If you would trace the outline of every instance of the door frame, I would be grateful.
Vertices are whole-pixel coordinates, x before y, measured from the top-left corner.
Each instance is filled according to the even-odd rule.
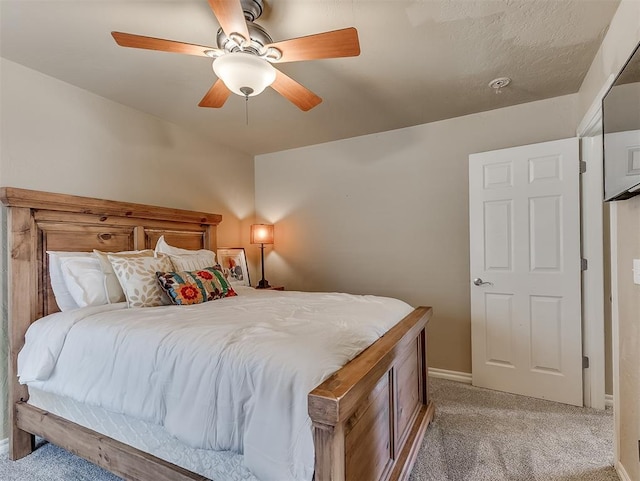
[[[588,269],[583,272],[582,298],[583,320],[583,356],[589,357],[589,368],[583,370],[583,396],[585,406],[600,409],[605,409],[605,320],[604,316],[605,296],[604,286],[603,207],[603,181],[602,142],[601,132],[602,126],[602,100],[616,77],[611,75],[596,97],[577,128],[577,135],[580,139],[581,159],[587,163],[587,171],[581,175],[581,210],[583,218],[588,218],[592,221],[581,227],[581,241],[582,257],[588,260]],[[584,148],[590,141],[594,144],[589,148]]]

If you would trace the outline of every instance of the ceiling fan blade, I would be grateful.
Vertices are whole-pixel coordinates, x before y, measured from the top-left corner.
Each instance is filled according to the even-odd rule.
[[[230,95],[231,93],[222,80],[218,79],[199,103],[199,107],[203,107],[218,108],[222,107]]]
[[[250,40],[250,36],[248,30],[243,10],[241,5],[240,0],[208,0],[211,8],[225,34],[230,38],[232,33],[237,33],[243,36],[246,40]]]
[[[314,93],[280,71],[276,69],[276,78],[271,87],[294,104],[303,111],[307,111],[321,103],[322,99]]]
[[[118,45],[126,47],[145,49],[192,55],[210,57],[204,52],[209,51],[217,52],[219,49],[210,47],[173,41],[171,40],[161,39],[120,32],[111,32],[113,37]]]
[[[278,60],[274,60],[274,63],[294,62],[296,61],[343,57],[358,56],[360,53],[360,48],[357,30],[353,27],[332,31],[291,39],[266,45],[266,48],[270,47],[274,47],[278,49],[282,52],[282,57]]]

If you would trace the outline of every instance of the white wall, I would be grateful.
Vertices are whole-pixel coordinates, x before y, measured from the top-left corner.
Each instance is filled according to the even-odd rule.
[[[572,95],[486,112],[429,124],[256,157],[256,207],[258,216],[276,224],[275,243],[267,258],[267,277],[272,284],[284,284],[287,289],[344,291],[354,293],[368,293],[398,297],[414,305],[434,306],[434,317],[429,327],[431,367],[471,372],[469,287],[468,176],[468,155],[472,153],[575,136],[577,96]]]
[[[222,214],[224,218],[219,231],[219,245],[248,245],[249,226],[254,220],[254,166],[252,157],[219,146],[185,129],[95,95],[12,62],[0,58],[1,81],[0,146],[0,185],[203,211]],[[0,364],[0,398],[6,399],[6,362]],[[2,316],[0,359],[5,359],[6,339],[6,315]],[[6,409],[0,409],[0,440],[6,436]],[[6,251],[0,255],[0,271],[4,271]]]

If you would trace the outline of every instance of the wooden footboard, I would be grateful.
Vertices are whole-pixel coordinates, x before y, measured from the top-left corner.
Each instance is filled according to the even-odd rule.
[[[434,414],[434,404],[429,400],[427,383],[426,326],[432,314],[431,307],[419,307],[395,326],[384,336],[315,389],[308,396],[309,414],[313,422],[315,450],[315,481],[386,481],[407,479],[409,475],[428,425]]]

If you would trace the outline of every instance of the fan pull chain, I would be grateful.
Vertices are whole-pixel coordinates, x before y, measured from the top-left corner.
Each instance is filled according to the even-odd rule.
[[[246,123],[247,127],[249,125],[248,108],[249,95],[250,95],[255,91],[251,88],[246,86],[240,88],[241,94],[242,92],[245,96],[245,111]]]
[[[248,127],[249,123],[248,106],[249,97],[247,94],[245,97],[245,110],[246,124]]]

